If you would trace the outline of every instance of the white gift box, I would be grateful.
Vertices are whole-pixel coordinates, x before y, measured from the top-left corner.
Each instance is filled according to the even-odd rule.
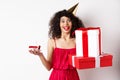
[[[101,35],[100,28],[98,27],[96,28],[80,28],[76,30],[75,29],[76,43],[76,56],[91,57],[96,57],[100,55],[101,53]]]

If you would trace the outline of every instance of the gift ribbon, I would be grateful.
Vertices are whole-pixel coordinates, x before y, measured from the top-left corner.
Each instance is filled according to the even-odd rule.
[[[75,66],[75,61],[74,63],[75,56],[72,56],[72,64],[74,68]]]
[[[82,37],[85,37],[81,39],[83,40],[82,41],[83,45],[82,44],[83,48],[83,53],[84,53],[83,57],[88,57],[88,34],[86,29],[82,31]]]
[[[100,66],[100,56],[96,56],[98,57],[95,57],[95,68],[99,68]]]

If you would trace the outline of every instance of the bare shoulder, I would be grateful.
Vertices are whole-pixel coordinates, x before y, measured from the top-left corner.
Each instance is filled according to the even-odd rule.
[[[50,38],[48,40],[48,46],[51,46],[53,49],[54,45],[54,39]]]
[[[53,44],[54,43],[54,39],[50,38],[48,39],[48,43]]]

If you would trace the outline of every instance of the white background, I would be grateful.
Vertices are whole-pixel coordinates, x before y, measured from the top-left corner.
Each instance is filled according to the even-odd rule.
[[[47,71],[40,61],[38,56],[31,55],[28,51],[28,46],[31,45],[36,45],[41,44],[45,57],[46,55],[46,45],[48,37],[48,28],[49,20],[55,12],[63,9],[67,9],[79,2],[79,6],[76,15],[77,16],[81,19],[82,19],[86,27],[91,26],[100,26],[102,29],[102,51],[105,52],[109,53],[113,55],[113,66],[111,67],[100,68],[94,69],[78,70],[79,75],[81,80],[119,80],[120,78],[120,48],[120,23],[119,25],[120,19],[120,1],[118,0],[58,0],[8,0],[0,0],[0,80],[48,80],[51,71]]]

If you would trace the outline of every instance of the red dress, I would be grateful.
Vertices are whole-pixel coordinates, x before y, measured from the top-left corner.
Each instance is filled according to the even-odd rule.
[[[71,54],[76,54],[76,48],[69,49],[65,49],[57,48],[57,46],[54,50],[53,54],[53,58],[52,65],[53,69],[49,78],[49,80],[80,80],[77,72],[76,68],[72,67],[74,66],[69,65],[68,59],[68,55]]]

